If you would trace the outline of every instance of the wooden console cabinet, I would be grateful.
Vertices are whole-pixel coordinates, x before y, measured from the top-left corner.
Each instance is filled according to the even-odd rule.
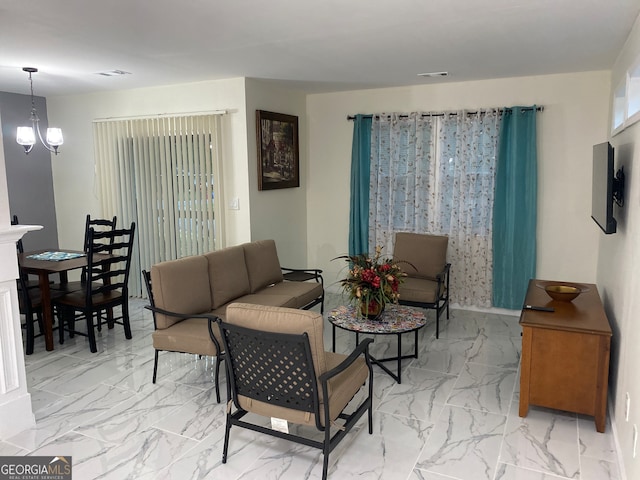
[[[523,309],[519,320],[523,330],[521,366],[519,415],[523,418],[528,414],[529,404],[594,416],[597,432],[605,432],[611,331],[596,285],[592,284],[580,284],[588,288],[571,302],[557,301],[551,299],[543,289],[547,281],[532,279],[529,283],[524,305],[552,307],[555,312],[546,312]]]

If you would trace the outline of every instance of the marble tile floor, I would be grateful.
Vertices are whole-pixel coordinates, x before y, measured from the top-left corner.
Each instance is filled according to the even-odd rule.
[[[374,434],[368,435],[365,416],[330,456],[329,479],[436,480],[557,480],[621,480],[610,424],[604,434],[596,433],[593,418],[533,407],[525,419],[518,416],[520,333],[517,317],[452,309],[450,321],[442,321],[440,338],[435,340],[433,311],[428,313],[431,322],[419,332],[419,358],[404,361],[401,385],[375,366]],[[181,354],[161,352],[157,384],[151,384],[154,351],[151,344],[152,319],[143,300],[130,300],[133,340],[126,340],[121,325],[98,334],[98,354],[90,353],[85,337],[71,338],[47,353],[41,338],[36,341],[35,354],[26,357],[26,371],[37,426],[0,443],[0,455],[72,455],[74,480],[111,479],[173,480],[196,479],[321,479],[322,453],[314,449],[239,428],[232,428],[228,463],[221,464],[226,406],[216,403],[212,379],[216,360]],[[396,351],[395,337],[377,336],[371,350],[377,357]],[[354,334],[338,330],[336,350],[346,352],[355,346]],[[343,301],[339,295],[328,293],[327,310]],[[325,348],[331,349],[331,325],[325,324]],[[402,340],[408,354],[413,351],[412,334]]]

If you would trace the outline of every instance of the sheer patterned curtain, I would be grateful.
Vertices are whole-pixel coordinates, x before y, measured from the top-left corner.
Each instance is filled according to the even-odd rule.
[[[219,152],[219,115],[212,114],[101,121],[94,122],[96,170],[103,216],[110,217],[117,214],[119,225],[129,225],[132,221],[136,221],[136,244],[132,258],[130,291],[132,295],[142,295],[141,269],[148,269],[155,263],[214,250],[222,247],[223,210],[221,206],[222,192]]]
[[[437,223],[440,233],[449,235],[448,258],[452,266],[450,276],[452,300],[460,305],[491,306],[493,266],[492,229],[496,158],[501,113],[497,111],[469,113],[463,111],[455,114],[444,114],[439,123],[437,143],[439,147],[438,168],[440,180],[438,184]]]
[[[369,252],[374,252],[377,245],[383,247],[383,253],[390,255],[393,251],[395,231],[426,232],[434,230],[436,167],[434,161],[435,117],[418,113],[406,115],[393,113],[376,115],[372,119],[370,179],[369,228]]]
[[[451,294],[453,302],[463,305],[491,306],[492,290],[492,238],[491,234],[496,152],[498,140],[500,112],[492,111],[472,114],[460,111],[435,115],[416,113],[408,115],[395,114],[374,116],[372,124],[369,223],[369,250],[382,245],[387,253],[392,252],[395,232],[402,231],[449,235],[448,259],[451,263]]]

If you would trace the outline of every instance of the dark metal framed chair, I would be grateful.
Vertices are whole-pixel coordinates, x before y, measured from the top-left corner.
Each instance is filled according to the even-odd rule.
[[[117,318],[107,317],[108,328],[112,329],[115,323],[123,325],[126,339],[132,339],[129,319],[128,300],[128,283],[135,230],[135,225],[133,221],[129,229],[112,230],[98,232],[91,228],[89,235],[89,247],[87,255],[87,280],[83,290],[65,294],[52,300],[60,321],[59,335],[61,344],[64,343],[64,330],[69,331],[70,335],[78,334],[88,336],[91,352],[97,352],[94,317],[97,319],[97,328],[101,328],[103,313],[108,312],[117,306],[121,306],[121,316]],[[75,330],[75,322],[83,317],[87,326],[87,333]],[[82,317],[76,317],[75,312],[79,312]]]
[[[217,326],[215,328],[215,335],[209,331],[208,320],[218,318],[212,315],[189,314],[172,312],[159,308],[155,304],[152,286],[151,275],[150,271],[142,270],[142,274],[145,284],[150,305],[144,307],[153,313],[154,331],[152,338],[155,351],[152,383],[156,383],[159,355],[160,351],[195,354],[202,356],[215,356],[217,360],[214,379],[216,392],[216,401],[220,404],[219,378],[220,366],[225,357],[221,345],[221,340]],[[160,327],[156,314],[163,316],[162,324]],[[166,322],[167,318],[171,318],[171,322]]]
[[[436,310],[436,338],[439,338],[440,315],[446,310],[446,318],[449,319],[449,276],[451,265],[446,260],[446,255],[448,244],[448,236],[400,232],[396,233],[393,258],[399,262],[407,276],[399,288],[399,304]]]
[[[364,339],[349,356],[325,351],[322,336],[323,318],[320,314],[304,310],[236,303],[227,306],[226,321],[217,320],[221,332],[226,362],[228,405],[222,463],[227,461],[231,426],[237,426],[320,449],[324,453],[322,479],[327,477],[329,455],[365,412],[368,412],[368,433],[372,434],[373,375],[368,350],[371,339]],[[282,419],[295,424],[314,428],[324,433],[322,442],[300,432],[295,434],[267,428],[258,422],[243,420],[248,413]],[[344,413],[354,398],[368,382],[367,396],[348,414]],[[211,319],[208,323],[212,329],[215,323]]]

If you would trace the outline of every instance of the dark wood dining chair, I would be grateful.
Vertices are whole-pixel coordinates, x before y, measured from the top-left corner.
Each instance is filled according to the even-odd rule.
[[[107,321],[110,330],[117,323],[123,325],[126,339],[132,339],[128,307],[128,283],[135,230],[135,222],[132,222],[129,229],[118,229],[98,232],[91,227],[89,233],[89,248],[87,254],[87,278],[83,290],[69,293],[52,300],[60,322],[59,336],[61,345],[64,341],[64,332],[68,331],[71,337],[77,334],[88,337],[91,352],[97,352],[95,327],[100,328],[104,314],[116,307],[121,306],[121,316],[117,318],[109,317]],[[75,325],[80,318],[86,321],[86,332],[76,330]]]
[[[29,280],[29,275],[20,270],[17,282],[17,289],[20,315],[24,317],[24,322],[20,325],[25,331],[25,354],[30,355],[34,353],[35,339],[44,335],[43,316],[41,296],[39,286],[37,280]],[[54,297],[61,294],[61,292],[50,292]],[[37,322],[40,333],[36,334],[35,328]],[[54,325],[53,330],[59,328]],[[35,285],[31,284],[35,281]]]
[[[27,286],[27,275],[21,272],[17,281],[18,285],[18,297],[20,314],[25,317],[22,326],[26,331],[25,336],[26,343],[25,350],[26,355],[31,355],[34,351],[35,338],[42,335],[44,330],[42,319],[42,308],[40,300],[40,295],[38,289],[32,289]],[[36,336],[35,329],[35,323],[38,323],[40,333]]]
[[[117,222],[117,217],[115,216],[111,219],[91,218],[90,214],[87,214],[85,222],[85,228],[83,244],[83,251],[87,254],[89,246],[89,232],[92,228],[96,231],[111,231],[115,230]],[[69,293],[76,291],[80,291],[84,290],[87,277],[87,271],[86,267],[82,269],[80,280],[76,281],[55,283],[51,285],[51,289],[60,290]]]

